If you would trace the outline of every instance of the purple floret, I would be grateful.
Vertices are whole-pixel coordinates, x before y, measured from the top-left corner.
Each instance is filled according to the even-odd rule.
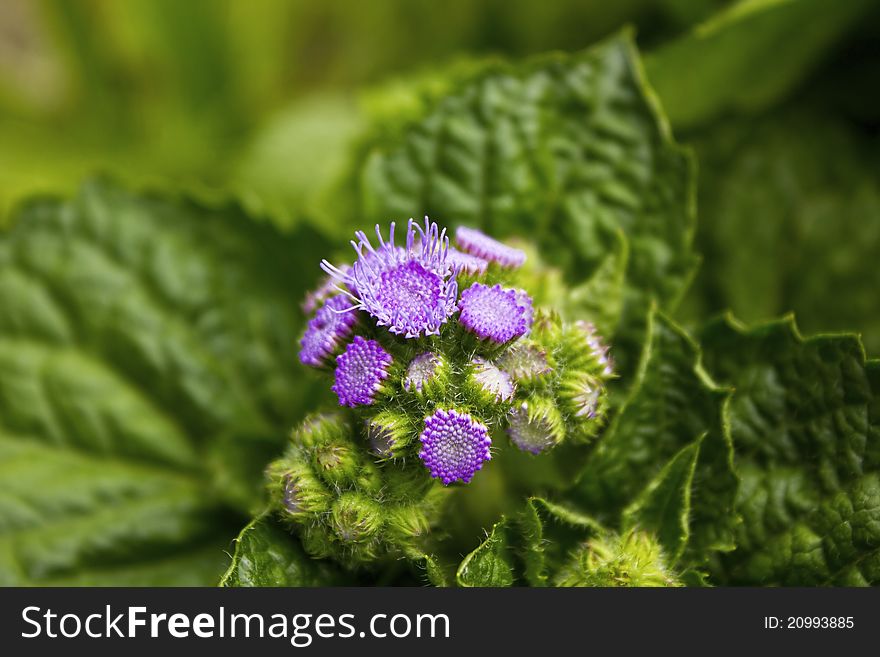
[[[389,375],[389,369],[393,359],[376,340],[368,340],[356,335],[354,339],[337,359],[335,382],[331,389],[337,394],[340,405],[352,407],[372,404],[382,387],[383,382]]]
[[[300,344],[299,357],[302,363],[315,367],[321,366],[351,334],[353,328],[357,320],[357,312],[351,308],[350,302],[343,294],[329,298],[309,322]]]
[[[491,441],[487,427],[473,418],[467,413],[450,410],[439,409],[425,420],[425,428],[420,437],[422,448],[419,455],[432,476],[439,479],[446,485],[458,480],[467,483],[471,480],[476,471],[481,469],[483,463],[491,458],[490,451]]]
[[[519,268],[526,261],[526,254],[522,251],[502,243],[475,229],[461,226],[456,229],[456,243],[464,251],[474,256],[497,263],[503,267],[512,268]]]
[[[461,310],[459,321],[464,327],[481,338],[501,344],[524,335],[530,328],[532,316],[532,303],[530,297],[521,291],[503,288],[499,285],[489,287],[480,283],[476,283],[462,293],[459,305]]]
[[[456,301],[457,294],[456,269],[447,262],[449,243],[444,231],[426,217],[424,227],[409,220],[405,248],[396,246],[394,238],[395,224],[391,223],[388,242],[381,236],[380,226],[375,226],[379,246],[375,249],[369,239],[361,230],[356,233],[357,241],[351,242],[359,257],[348,271],[342,271],[325,260],[321,267],[351,290],[351,298],[354,306],[363,310],[376,319],[378,325],[387,327],[390,332],[410,338],[439,333],[440,327],[457,310]]]
[[[447,262],[451,268],[457,268],[462,272],[472,275],[480,275],[485,274],[488,268],[488,261],[484,259],[458,250],[450,247],[447,256]]]

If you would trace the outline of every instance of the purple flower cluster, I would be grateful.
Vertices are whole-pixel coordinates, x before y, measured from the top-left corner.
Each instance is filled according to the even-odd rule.
[[[390,332],[410,338],[439,333],[440,327],[456,310],[457,285],[456,278],[457,270],[449,265],[447,258],[449,246],[445,233],[426,217],[424,227],[409,221],[405,248],[395,246],[395,223],[391,223],[388,242],[384,240],[378,224],[375,228],[379,247],[375,248],[362,230],[356,233],[357,242],[351,242],[358,256],[350,270],[344,271],[335,267],[326,260],[322,261],[322,268],[348,288],[354,306],[363,310],[376,319],[377,326],[386,326]]]
[[[522,291],[502,288],[499,284],[490,287],[480,283],[475,283],[462,293],[460,301],[460,322],[467,329],[482,339],[502,344],[526,334],[531,326],[532,312],[532,303],[530,297]]]
[[[354,339],[337,359],[335,382],[331,389],[337,394],[340,405],[352,407],[372,404],[377,394],[381,391],[383,382],[388,377],[392,358],[376,340],[368,340],[356,335]]]
[[[357,321],[357,313],[352,310],[348,301],[344,294],[329,298],[308,323],[306,331],[300,342],[300,348],[299,357],[302,363],[314,367],[318,367],[325,363],[338,347],[348,339]]]
[[[425,420],[424,430],[420,437],[422,447],[419,455],[432,477],[440,479],[445,486],[455,481],[469,482],[477,470],[481,469],[483,463],[491,458],[490,451],[491,441],[487,427],[466,413],[453,410],[439,409]]]

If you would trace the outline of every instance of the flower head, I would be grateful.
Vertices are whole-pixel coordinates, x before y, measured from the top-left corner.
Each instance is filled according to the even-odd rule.
[[[425,427],[420,439],[422,446],[419,456],[427,467],[432,477],[440,479],[446,485],[458,480],[468,484],[476,471],[482,468],[482,464],[491,458],[490,451],[491,441],[487,427],[466,413],[453,410],[439,409],[425,420]]]
[[[597,379],[587,374],[583,374],[566,386],[570,403],[573,408],[574,414],[577,418],[594,419],[600,411],[600,404],[603,391],[603,384]]]
[[[315,367],[322,365],[350,335],[357,320],[357,313],[350,310],[350,304],[344,295],[338,295],[328,299],[309,322],[300,344],[299,357],[302,363]]]
[[[511,440],[519,449],[535,454],[540,453],[560,443],[564,437],[561,415],[552,402],[540,398],[536,398],[527,402],[523,402],[508,414],[509,425],[507,431]]]
[[[519,268],[526,261],[526,254],[522,251],[502,243],[475,229],[462,226],[456,229],[456,243],[464,251],[485,260],[496,262],[503,267],[512,268]]]
[[[472,371],[471,378],[484,394],[493,399],[495,403],[508,401],[513,397],[516,387],[509,375],[490,362],[480,357],[476,357],[471,361]]]
[[[369,405],[373,403],[377,394],[381,390],[383,381],[389,376],[389,368],[393,359],[376,340],[367,340],[357,335],[343,353],[337,357],[337,365],[335,373],[335,382],[331,389],[338,395],[340,405],[354,407],[360,405]]]
[[[532,312],[532,304],[529,296],[512,289],[505,289],[497,284],[491,287],[476,282],[462,293],[460,303],[460,323],[479,337],[501,344],[523,335],[528,331]]]
[[[456,269],[447,262],[449,240],[443,231],[426,217],[424,227],[409,220],[405,248],[394,245],[395,223],[391,223],[388,242],[383,239],[378,224],[375,229],[379,246],[375,249],[369,239],[361,230],[356,233],[357,241],[351,242],[359,257],[346,273],[324,260],[321,267],[351,290],[350,295],[355,307],[360,308],[376,319],[378,325],[387,327],[390,332],[410,338],[439,333],[440,326],[455,312],[457,292]]]

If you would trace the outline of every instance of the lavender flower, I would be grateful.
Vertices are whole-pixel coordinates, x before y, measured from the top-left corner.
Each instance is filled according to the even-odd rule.
[[[486,260],[477,256],[466,253],[450,247],[447,254],[447,262],[451,268],[457,268],[462,272],[472,275],[481,275],[485,274],[488,268],[489,262]]]
[[[300,342],[300,348],[299,357],[302,363],[315,367],[322,365],[350,335],[357,320],[357,313],[352,311],[344,312],[351,307],[344,295],[339,295],[329,298],[309,322],[303,337]]]
[[[462,293],[460,303],[460,323],[479,337],[501,344],[523,335],[528,331],[532,312],[531,298],[520,291],[504,289],[499,285],[489,287],[480,283],[475,283]]]
[[[519,268],[526,261],[526,254],[522,251],[501,243],[478,230],[462,226],[456,229],[456,243],[463,251],[488,261],[496,262],[503,267],[512,268]]]
[[[523,402],[508,414],[509,425],[507,431],[512,442],[520,449],[534,454],[538,454],[558,444],[565,437],[560,414],[552,402],[539,398],[535,398],[528,402]]]
[[[409,220],[405,249],[394,245],[395,223],[391,223],[388,242],[383,239],[378,224],[376,230],[379,247],[374,248],[369,239],[361,230],[356,233],[357,242],[351,242],[359,257],[348,272],[335,267],[326,260],[322,261],[322,268],[350,290],[349,295],[355,307],[362,309],[375,318],[378,326],[387,326],[390,332],[410,338],[439,333],[440,326],[456,311],[457,284],[456,279],[457,269],[447,262],[449,240],[443,231],[426,217],[424,228]]]
[[[331,389],[337,394],[340,405],[354,407],[360,405],[371,405],[382,388],[382,383],[389,375],[389,368],[393,359],[376,340],[367,340],[357,335],[353,341],[337,359],[335,382]]]
[[[472,379],[485,394],[492,398],[495,403],[505,402],[511,399],[515,392],[516,388],[509,375],[490,362],[481,357],[477,357],[472,360]]]
[[[422,448],[419,455],[433,477],[439,479],[446,485],[458,480],[468,484],[476,471],[481,469],[483,463],[491,458],[490,451],[491,440],[486,426],[466,413],[453,410],[439,409],[425,420],[425,428],[420,437]]]
[[[432,352],[423,352],[415,357],[410,363],[405,374],[404,379],[403,386],[406,391],[411,392],[421,393],[425,385],[437,376],[438,370],[441,366],[442,360],[440,356]]]

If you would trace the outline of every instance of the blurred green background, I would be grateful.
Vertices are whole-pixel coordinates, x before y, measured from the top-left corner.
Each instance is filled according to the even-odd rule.
[[[598,0],[372,0],[368,3],[343,0],[1,0],[0,5],[0,216],[6,217],[19,199],[37,192],[68,193],[85,177],[102,171],[133,185],[239,197],[251,210],[285,226],[302,219],[333,227],[333,182],[342,177],[353,144],[386,115],[403,116],[419,101],[410,89],[432,83],[432,71],[463,66],[486,57],[519,57],[550,50],[579,50],[626,25],[634,25],[647,69],[679,139],[696,147],[700,162],[698,245],[706,261],[681,313],[694,322],[730,306],[747,321],[795,310],[805,330],[854,329],[863,331],[870,351],[880,352],[880,314],[876,301],[880,247],[877,129],[880,124],[877,2],[866,0],[621,0],[615,3]]]

